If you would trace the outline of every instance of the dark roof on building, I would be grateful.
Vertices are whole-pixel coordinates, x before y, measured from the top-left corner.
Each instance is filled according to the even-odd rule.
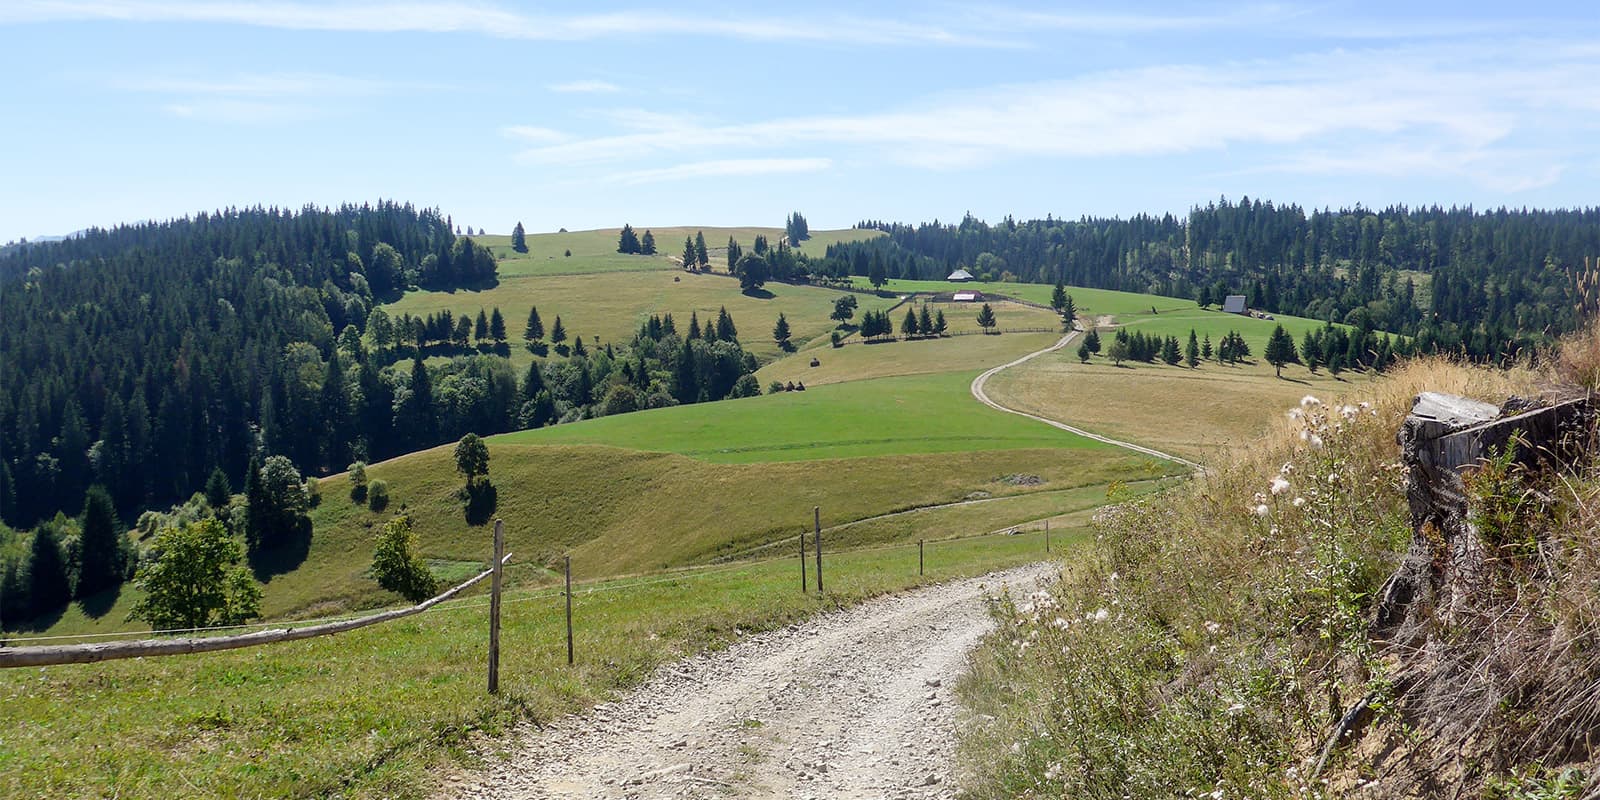
[[[1228,295],[1223,304],[1223,311],[1228,313],[1241,314],[1247,313],[1246,298],[1244,295]]]

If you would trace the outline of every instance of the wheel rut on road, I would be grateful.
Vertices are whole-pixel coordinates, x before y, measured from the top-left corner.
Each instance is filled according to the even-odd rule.
[[[512,757],[479,774],[451,779],[443,796],[517,799],[758,797],[815,798],[952,798],[956,790],[951,775],[958,717],[951,686],[965,669],[967,654],[992,627],[985,598],[1006,591],[1031,591],[1057,574],[1055,565],[1039,563],[878,598],[776,631],[749,636],[725,650],[702,654],[661,668],[647,682],[620,699],[519,737]]]

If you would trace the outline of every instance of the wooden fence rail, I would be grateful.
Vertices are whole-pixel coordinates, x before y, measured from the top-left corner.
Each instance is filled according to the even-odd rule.
[[[67,645],[0,647],[0,668],[7,668],[86,663],[141,657],[200,653],[244,648],[340,633],[421,613],[491,576],[495,570],[491,568],[441,594],[410,607],[386,611],[354,619],[306,626],[277,628],[236,635],[212,637],[191,637]],[[510,560],[512,554],[506,554],[501,561],[502,565]]]

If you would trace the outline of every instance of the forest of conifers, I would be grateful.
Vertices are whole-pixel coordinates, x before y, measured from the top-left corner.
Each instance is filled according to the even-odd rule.
[[[497,336],[467,349],[463,326],[447,320],[384,320],[402,332],[386,347],[364,334],[376,306],[411,286],[446,289],[494,282],[495,258],[436,211],[382,203],[325,210],[244,209],[86,233],[63,241],[0,250],[0,519],[22,528],[60,511],[77,514],[88,486],[103,483],[123,515],[184,500],[219,466],[238,487],[252,455],[286,454],[308,475],[342,468],[352,460],[376,460],[458,438],[604,413],[749,394],[755,364],[733,336],[692,338],[658,326],[629,342],[551,359],[525,376],[510,373],[503,330],[522,321],[496,319]],[[1416,336],[1422,350],[1449,349],[1493,359],[1573,326],[1579,316],[1577,282],[1600,247],[1600,211],[1347,210],[1306,213],[1297,207],[1245,200],[1210,204],[1183,217],[983,222],[969,217],[957,225],[865,224],[889,232],[885,238],[833,246],[816,260],[782,246],[768,258],[773,280],[805,280],[807,275],[939,278],[958,265],[989,277],[1149,292],[1216,302],[1226,293],[1247,293],[1253,307]],[[424,355],[462,356],[424,370],[425,383],[414,382]]]
[[[1600,209],[1475,211],[1470,208],[1404,208],[1305,211],[1299,207],[1243,198],[1237,204],[1224,200],[1194,209],[1185,217],[1171,215],[1105,219],[1006,221],[991,225],[968,216],[959,225],[860,223],[890,233],[883,239],[833,246],[822,272],[870,276],[876,266],[888,278],[941,279],[959,265],[984,278],[1000,279],[1008,272],[1019,280],[1143,292],[1220,303],[1224,294],[1246,294],[1252,308],[1322,320],[1333,320],[1420,338],[1423,350],[1461,351],[1479,359],[1493,359],[1574,327],[1581,313],[1578,280],[1600,254]]]

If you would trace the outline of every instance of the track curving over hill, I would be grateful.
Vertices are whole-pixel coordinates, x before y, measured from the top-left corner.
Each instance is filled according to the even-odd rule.
[[[1038,421],[1080,436],[1187,466],[1197,471],[1203,470],[1203,466],[1185,458],[1151,448],[1093,433],[1074,426],[1005,406],[990,398],[984,389],[988,379],[1004,370],[1024,363],[1036,357],[1062,349],[1079,335],[1080,331],[1075,330],[1066,334],[1053,345],[1026,355],[1007,363],[992,368],[977,376],[971,385],[971,392],[974,398],[992,408]]]

